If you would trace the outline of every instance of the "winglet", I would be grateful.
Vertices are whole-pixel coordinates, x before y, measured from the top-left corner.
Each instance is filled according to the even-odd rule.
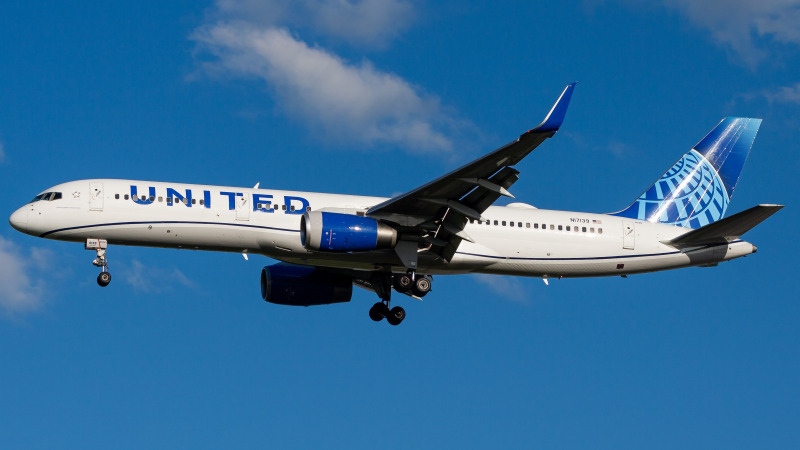
[[[572,83],[567,85],[563,92],[546,117],[543,122],[531,131],[542,132],[557,132],[563,122],[574,88],[577,83]]]

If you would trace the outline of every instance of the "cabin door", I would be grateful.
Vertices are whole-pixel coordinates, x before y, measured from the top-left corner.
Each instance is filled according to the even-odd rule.
[[[242,221],[249,221],[250,215],[250,200],[248,194],[244,194],[240,196],[237,194],[236,201],[236,219]]]
[[[635,225],[633,221],[623,221],[623,248],[633,250],[635,247]]]

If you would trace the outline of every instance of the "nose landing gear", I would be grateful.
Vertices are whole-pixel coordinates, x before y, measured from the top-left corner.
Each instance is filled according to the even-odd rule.
[[[106,256],[107,241],[103,239],[87,239],[85,246],[86,250],[96,250],[96,259],[93,260],[93,265],[101,268],[101,272],[96,279],[99,286],[104,287],[110,283],[111,277],[108,267]]]

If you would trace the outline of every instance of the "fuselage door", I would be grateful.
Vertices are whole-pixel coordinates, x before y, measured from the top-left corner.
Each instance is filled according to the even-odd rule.
[[[243,221],[248,221],[250,217],[250,203],[248,194],[244,194],[236,197],[236,219]]]
[[[90,210],[97,211],[103,211],[103,200],[104,196],[103,187],[103,183],[101,182],[92,181],[90,184]]]
[[[633,221],[626,221],[628,220],[622,222],[623,226],[623,248],[633,250],[635,247],[635,225]]]

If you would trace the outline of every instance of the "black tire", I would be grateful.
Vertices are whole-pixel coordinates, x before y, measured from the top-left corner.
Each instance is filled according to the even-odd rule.
[[[408,292],[412,288],[413,284],[413,280],[409,274],[399,274],[394,276],[394,286],[395,290],[402,293]]]
[[[111,276],[109,272],[102,272],[98,275],[97,280],[98,286],[105,287],[109,284],[111,280]]]
[[[397,306],[392,309],[386,317],[387,321],[392,325],[399,325],[404,319],[406,314],[404,308]]]
[[[418,296],[421,297],[425,296],[431,289],[432,285],[430,277],[421,276],[415,280],[413,287],[413,293]]]
[[[389,312],[387,307],[383,302],[378,302],[371,307],[369,311],[369,315],[372,320],[377,322],[383,320],[384,317],[388,315]]]

